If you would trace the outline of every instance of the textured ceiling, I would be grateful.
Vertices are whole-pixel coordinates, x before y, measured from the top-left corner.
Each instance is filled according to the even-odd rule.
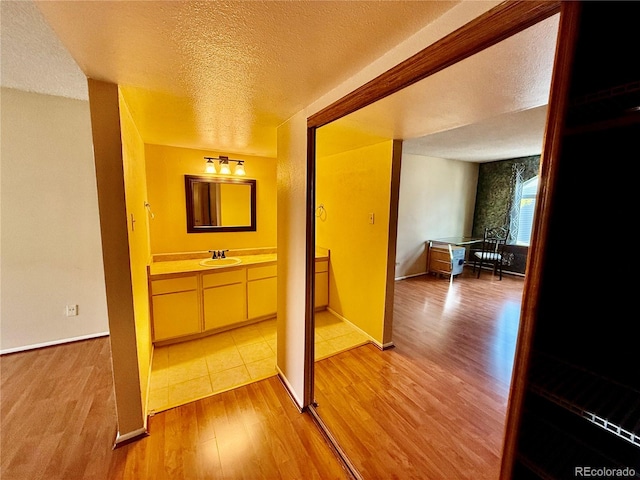
[[[554,57],[559,16],[555,15],[407,88],[320,129],[329,129],[334,133],[321,137],[334,140],[333,146],[325,141],[319,147],[319,154],[330,154],[357,145],[386,138],[404,139],[403,152],[458,160],[482,162],[540,154],[542,146]]]
[[[127,85],[126,97],[144,140],[149,143],[211,148],[238,153],[275,156],[276,151],[276,128],[295,113],[360,70],[404,39],[418,31],[457,3],[441,1],[249,1],[89,1],[85,2],[37,1],[37,6],[87,77]]]
[[[85,76],[124,85],[125,96],[145,142],[208,149],[220,152],[275,156],[277,126],[458,3],[439,1],[283,1],[251,2],[229,1],[36,1],[2,1],[2,86],[74,98],[87,98]],[[406,152],[476,161],[527,155],[540,148],[557,25],[557,16],[511,39],[344,119],[342,128],[359,132],[351,138],[404,138]]]
[[[484,162],[538,155],[542,152],[543,139],[546,122],[547,106],[538,107],[516,112],[506,113],[474,123],[405,141],[403,145],[403,152],[410,154],[427,155],[433,157],[476,162]]]
[[[1,68],[0,73],[1,86],[5,87],[46,94],[86,100],[88,98],[86,78],[69,53],[52,31],[33,2],[29,1],[13,1],[1,0],[0,5],[0,32],[1,36],[0,51]]]

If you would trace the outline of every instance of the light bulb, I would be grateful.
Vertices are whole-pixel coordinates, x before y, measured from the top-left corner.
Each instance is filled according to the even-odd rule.
[[[234,174],[239,176],[243,176],[245,175],[245,171],[243,163],[245,163],[243,161],[239,161],[236,166],[234,172]]]
[[[215,164],[211,158],[208,158],[206,163],[205,166],[205,173],[209,173],[212,174],[216,173]]]
[[[221,160],[220,163],[220,174],[230,174],[231,172],[228,162],[228,160]]]

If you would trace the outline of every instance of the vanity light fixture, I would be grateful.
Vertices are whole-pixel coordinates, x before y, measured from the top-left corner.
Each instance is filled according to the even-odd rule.
[[[215,164],[214,160],[218,160],[219,173],[223,175],[230,175],[231,171],[229,163],[231,162],[235,162],[236,166],[233,173],[238,176],[244,176],[246,173],[244,167],[244,160],[238,160],[230,159],[226,156],[220,156],[218,157],[203,157],[206,161],[205,166],[205,173],[213,174],[218,173]]]
[[[220,167],[220,174],[224,174],[227,175],[231,173],[231,171],[229,165],[229,160],[225,157],[220,157],[219,165]]]
[[[216,173],[215,163],[213,162],[213,158],[211,157],[204,157],[206,160],[205,169],[205,173],[214,174]]]

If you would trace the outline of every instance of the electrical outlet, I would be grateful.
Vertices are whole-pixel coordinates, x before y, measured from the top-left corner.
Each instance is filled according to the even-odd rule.
[[[77,316],[78,314],[78,305],[72,304],[66,306],[66,316],[70,317],[71,316]]]

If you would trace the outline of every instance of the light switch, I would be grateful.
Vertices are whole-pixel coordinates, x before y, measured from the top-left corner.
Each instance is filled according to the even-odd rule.
[[[369,213],[369,224],[374,224],[375,220],[375,216],[374,213]]]

